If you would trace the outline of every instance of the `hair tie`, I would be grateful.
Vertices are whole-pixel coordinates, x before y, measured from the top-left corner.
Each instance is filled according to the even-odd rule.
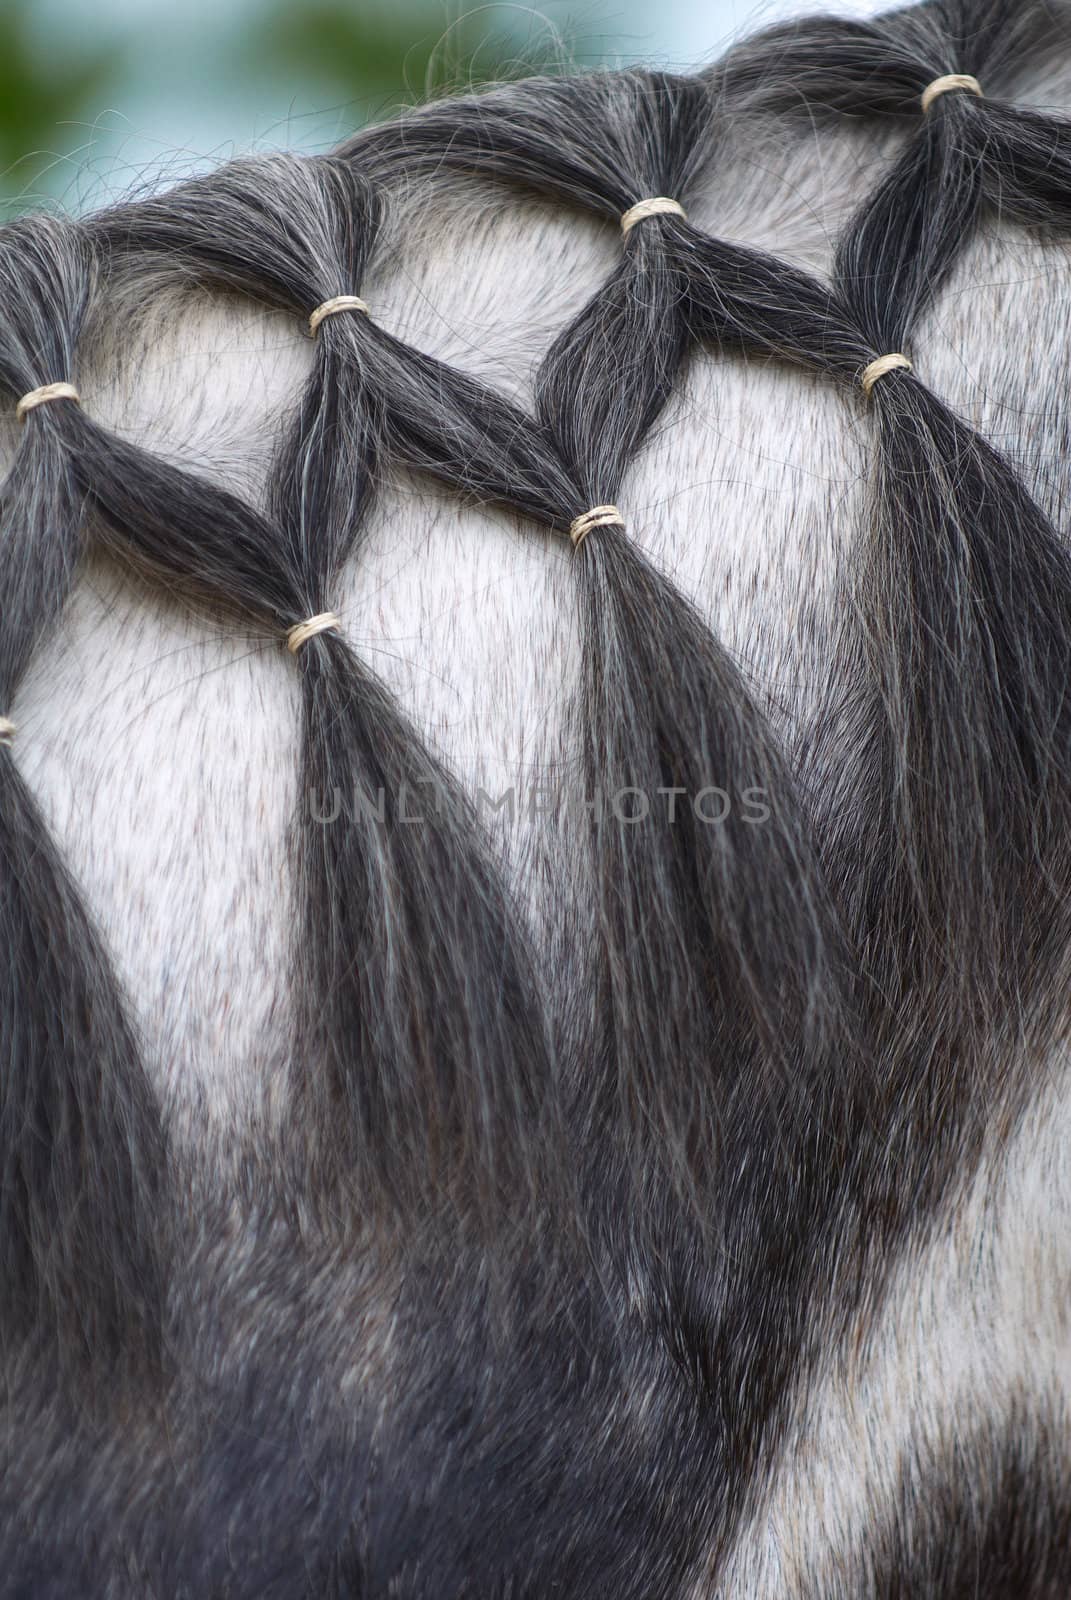
[[[921,93],[921,110],[924,115],[936,99],[946,93],[959,90],[966,91],[980,98],[984,97],[983,91],[977,79],[970,75],[962,74],[950,74],[939,77],[931,82]]]
[[[625,527],[625,522],[618,509],[613,503],[594,507],[576,518],[570,526],[569,533],[574,549],[578,549],[589,532],[594,528],[602,526],[616,526]]]
[[[16,731],[16,724],[5,717],[0,716],[0,746],[5,746],[10,747],[12,744],[12,737]]]
[[[16,417],[19,422],[24,421],[26,414],[38,406],[58,399],[69,399],[80,404],[80,396],[76,388],[68,382],[56,382],[34,389],[23,396],[18,402],[16,408]]]
[[[676,200],[666,197],[651,197],[636,203],[622,214],[620,221],[622,232],[625,237],[637,223],[649,217],[661,214],[674,214],[686,219],[687,214],[684,209]]]
[[[293,626],[286,632],[287,645],[290,652],[296,654],[299,649],[312,638],[325,631],[341,631],[341,620],[335,613],[325,612],[313,616],[304,621]]]
[[[366,302],[356,295],[340,295],[325,301],[315,308],[309,317],[309,328],[310,336],[315,337],[322,322],[327,318],[345,311],[355,311],[370,315],[370,309]]]
[[[860,381],[865,394],[869,396],[875,384],[881,377],[896,369],[913,370],[913,364],[903,353],[891,353],[872,360],[861,373]]]

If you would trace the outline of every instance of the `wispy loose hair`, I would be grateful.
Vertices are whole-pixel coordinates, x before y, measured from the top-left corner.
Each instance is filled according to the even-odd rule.
[[[12,398],[75,378],[83,322],[123,282],[174,279],[270,305],[315,338],[309,377],[284,415],[262,505],[104,428],[68,394],[29,412],[0,495],[0,714],[71,592],[87,537],[287,651],[300,684],[299,806],[292,825],[289,1082],[281,1129],[251,1133],[246,1189],[171,1204],[176,1173],[118,977],[11,750],[0,748],[0,937],[13,956],[0,983],[0,1333],[11,1376],[36,1366],[36,1384],[5,1410],[0,1551],[20,1552],[14,1593],[137,1588],[173,1595],[672,1596],[719,1579],[737,1533],[776,1467],[833,1347],[866,1340],[901,1263],[979,1170],[985,1141],[1022,1113],[1037,1052],[1061,1037],[1071,875],[1071,565],[1064,542],[1009,461],[929,385],[919,330],[985,214],[1063,230],[1071,210],[1068,126],[994,98],[1066,35],[1066,14],[1031,0],[933,0],[871,23],[809,18],[769,30],[699,76],[632,70],[530,80],[439,103],[359,134],[330,156],[253,158],[78,223],[29,217],[0,232],[0,380]],[[374,498],[398,468],[429,478],[568,557],[581,647],[570,712],[588,795],[639,794],[652,809],[637,829],[596,801],[581,843],[590,945],[573,972],[550,974],[461,783],[433,753],[333,613],[347,566],[363,561]],[[860,412],[871,460],[866,515],[837,581],[834,673],[800,748],[789,747],[748,676],[696,606],[632,537],[628,472],[702,347],[822,375]],[[472,180],[586,213],[613,228],[645,198],[675,202],[617,232],[621,258],[541,358],[528,408],[385,329],[361,297],[404,189]],[[686,210],[721,160],[725,130],[804,116],[903,118],[903,145],[839,236],[829,281],[692,224]],[[993,1423],[987,1544],[1018,1573],[1023,1550],[1005,1489],[1029,1478],[1057,1503],[1060,1469],[1025,1447],[1012,1410]],[[104,1420],[48,1415],[41,1375],[56,1368],[100,1389]],[[689,802],[728,775],[767,807],[706,827]],[[872,1541],[913,1571],[961,1573],[967,1557],[914,1550],[891,1513]],[[371,827],[323,818],[313,800],[356,790],[384,818]],[[70,1492],[88,1531],[66,1517],[52,1559],[39,1528]],[[138,1420],[127,1449],[108,1426],[108,1403]],[[404,792],[430,797],[415,828],[395,812]],[[118,1463],[99,1494],[93,1465],[105,1448]],[[968,77],[923,103],[928,85],[951,73]]]

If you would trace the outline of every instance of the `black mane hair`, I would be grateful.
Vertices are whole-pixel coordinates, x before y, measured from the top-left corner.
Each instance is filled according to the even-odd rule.
[[[1001,89],[1071,40],[1066,9],[1031,0],[935,0],[869,23],[815,17],[772,28],[699,76],[635,70],[532,80],[438,103],[358,134],[330,156],[253,158],[78,223],[29,217],[0,230],[0,380],[11,399],[75,378],[83,322],[124,279],[176,277],[308,319],[330,300],[363,295],[392,205],[409,184],[488,182],[620,225],[645,198],[678,203],[627,228],[618,263],[538,363],[530,409],[390,333],[357,304],[319,321],[309,376],[282,427],[263,506],[127,441],[68,395],[28,411],[0,498],[0,715],[70,595],[87,538],[293,651],[302,707],[298,813],[293,820],[290,1093],[281,1131],[249,1151],[247,1190],[211,1196],[194,1221],[107,949],[0,727],[0,937],[10,954],[0,993],[0,1338],[7,1395],[0,1417],[0,1567],[10,1552],[8,1593],[252,1597],[683,1596],[722,1566],[830,1345],[876,1320],[897,1266],[977,1169],[984,1139],[1012,1125],[1035,1089],[1029,1064],[1061,1037],[1071,883],[1071,557],[1012,464],[929,387],[919,329],[986,215],[1063,232],[1071,221],[1071,125],[1000,100]],[[347,564],[361,560],[375,492],[401,467],[510,517],[571,560],[582,653],[572,712],[592,814],[577,872],[591,888],[591,948],[570,972],[549,973],[468,797],[339,626],[297,642],[292,630],[333,609]],[[628,475],[694,353],[706,345],[827,377],[865,417],[873,456],[867,516],[841,580],[834,679],[801,748],[789,748],[742,668],[692,603],[629,534]],[[829,282],[689,222],[688,203],[717,170],[722,128],[798,117],[902,119],[901,148],[841,234]],[[1019,1495],[1035,1460],[1004,1417],[974,1431],[1001,1459],[993,1506]],[[705,788],[759,794],[769,814],[705,826],[691,803]],[[313,800],[356,789],[383,820],[324,822]],[[993,1516],[993,1560],[1032,1548]],[[644,826],[629,827],[612,800],[628,793],[647,802]],[[911,1557],[920,1573],[968,1569],[930,1548]],[[891,1510],[875,1536],[902,1553],[911,1539]],[[398,813],[404,792],[434,797],[413,828]],[[948,90],[923,107],[926,87],[948,73],[979,79]],[[577,518],[613,502],[622,510],[576,538]],[[897,352],[913,362],[875,375],[874,361]]]

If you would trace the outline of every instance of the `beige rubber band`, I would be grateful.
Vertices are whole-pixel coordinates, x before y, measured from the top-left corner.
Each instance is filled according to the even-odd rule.
[[[869,396],[875,383],[882,377],[892,371],[898,369],[913,370],[913,364],[903,353],[891,353],[875,359],[861,372],[860,381],[865,394]]]
[[[625,522],[616,505],[608,504],[594,507],[574,520],[570,527],[569,533],[574,549],[578,549],[589,532],[594,528],[602,526],[616,526],[625,527]]]
[[[19,400],[16,407],[16,419],[22,422],[28,412],[41,405],[59,399],[69,399],[80,404],[80,396],[76,388],[68,382],[56,382],[30,391]]]
[[[309,328],[310,336],[315,337],[322,322],[327,318],[343,312],[354,311],[369,315],[371,310],[364,300],[354,295],[340,295],[323,302],[309,315]]]
[[[12,737],[16,731],[16,724],[5,717],[0,716],[0,746],[5,746],[10,747],[12,743]]]
[[[325,612],[314,616],[290,628],[286,634],[288,650],[296,654],[299,649],[312,638],[325,631],[341,631],[341,620],[335,613]]]
[[[667,197],[651,197],[638,202],[622,214],[620,221],[623,235],[627,236],[632,227],[649,217],[661,214],[674,214],[686,219],[687,214],[682,206],[676,201]]]
[[[921,95],[921,110],[924,115],[936,99],[946,93],[954,91],[965,91],[983,98],[983,91],[977,79],[972,76],[964,74],[952,74],[938,77],[926,87]]]

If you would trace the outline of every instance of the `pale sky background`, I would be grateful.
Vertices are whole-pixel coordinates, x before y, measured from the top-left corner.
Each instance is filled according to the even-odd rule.
[[[298,76],[267,83],[261,70],[244,82],[232,63],[240,58],[243,27],[259,0],[32,0],[32,39],[48,60],[112,42],[126,50],[129,64],[122,85],[91,119],[56,130],[55,160],[42,186],[75,210],[168,176],[176,178],[205,165],[255,147],[323,148],[350,130],[359,119],[349,107],[318,102]],[[887,8],[875,0],[678,0],[548,0],[541,6],[467,6],[463,0],[442,0],[443,33],[460,11],[489,12],[489,28],[507,9],[518,15],[523,31],[535,41],[543,30],[558,34],[580,61],[628,60],[690,68],[719,53],[735,35],[785,15],[817,10],[859,15]],[[381,4],[403,13],[407,0],[352,0],[355,15]],[[427,38],[426,17],[421,17],[418,32]],[[225,73],[216,57],[229,56]]]

